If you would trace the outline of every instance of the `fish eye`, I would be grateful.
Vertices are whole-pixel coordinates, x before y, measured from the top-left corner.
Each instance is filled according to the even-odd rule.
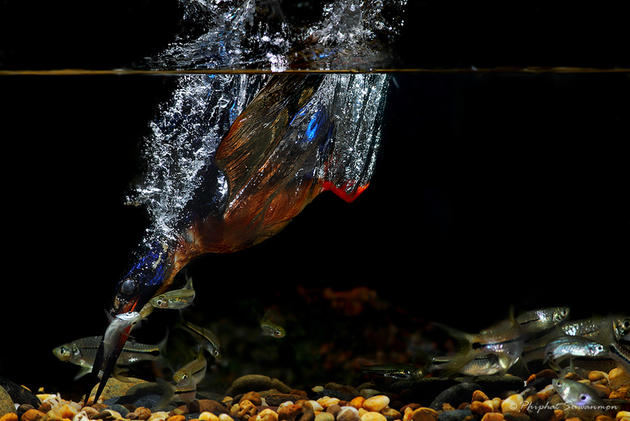
[[[584,401],[589,397],[585,394],[581,394],[579,397],[579,399],[582,401]]]
[[[63,346],[61,346],[59,351],[60,355],[66,357],[71,355],[70,351],[67,347]]]
[[[132,279],[125,279],[127,280],[123,281],[120,287],[120,293],[128,296],[133,294],[135,292],[136,288],[136,282]]]

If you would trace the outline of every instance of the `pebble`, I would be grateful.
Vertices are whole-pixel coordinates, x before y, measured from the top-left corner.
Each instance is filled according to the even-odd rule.
[[[482,391],[480,390],[474,390],[472,396],[472,401],[479,401],[481,402],[489,400],[488,396]]]
[[[241,399],[238,401],[248,400],[254,404],[255,405],[261,405],[262,401],[261,395],[254,391],[250,391],[242,395]]]
[[[335,397],[324,396],[324,397],[318,399],[317,402],[324,408],[326,408],[332,405],[337,405],[340,401],[340,399]]]
[[[613,391],[609,394],[609,399],[630,399],[630,385],[626,386],[622,386],[617,389]]]
[[[619,411],[616,416],[616,420],[619,420],[625,418],[630,418],[630,411]]]
[[[414,410],[413,410],[409,418],[414,421],[436,421],[438,418],[438,412],[430,408],[420,407]]]
[[[362,407],[367,410],[373,412],[379,412],[390,404],[390,398],[385,395],[377,395],[369,398],[364,401]]]
[[[311,408],[315,411],[321,411],[324,409],[317,401],[313,400],[309,400],[308,402],[311,406]]]
[[[504,413],[512,411],[520,412],[523,407],[524,400],[521,394],[512,394],[501,403],[501,411]]]
[[[595,421],[614,421],[614,418],[611,417],[606,415],[600,415],[595,418]]]
[[[500,413],[492,412],[488,413],[486,413],[481,419],[481,421],[503,421],[504,419],[504,415]]]
[[[198,418],[201,421],[218,421],[219,419],[216,415],[211,412],[207,411],[202,411],[204,412],[201,412]]]
[[[482,416],[486,414],[487,413],[492,412],[494,411],[493,406],[487,403],[480,401],[473,401],[470,406],[470,409],[472,413]]]
[[[286,405],[278,408],[277,413],[278,411],[279,420],[288,420],[290,421],[296,419],[296,417],[302,413],[302,406],[298,404],[289,404],[291,405]]]
[[[185,421],[186,419],[187,418],[183,415],[173,415],[169,417],[168,416],[167,421]]]
[[[478,385],[474,383],[464,382],[450,387],[438,394],[428,407],[438,410],[442,409],[442,405],[445,403],[449,403],[454,406],[458,405],[463,402],[471,402],[472,395],[474,391],[480,389]]]
[[[219,421],[234,421],[234,420],[231,416],[226,413],[222,413],[218,415],[218,417]]]
[[[278,414],[270,408],[266,408],[259,412],[256,416],[255,421],[278,421]]]
[[[0,385],[0,416],[4,416],[6,414],[10,413],[15,412],[15,405],[9,393]]]
[[[148,408],[144,407],[137,407],[133,412],[134,415],[135,413],[135,419],[145,421],[143,420],[147,420],[151,415],[151,411]]]
[[[381,415],[382,414],[386,417],[388,421],[400,420],[402,415],[399,411],[398,411],[393,408],[387,407],[382,410],[381,411]]]
[[[438,421],[462,421],[473,415],[469,409],[461,409],[463,410],[458,410],[444,411],[439,413],[438,417]]]
[[[36,421],[44,417],[46,414],[36,409],[29,409],[23,414],[22,415],[20,420],[23,421]]]
[[[14,412],[10,412],[0,416],[0,421],[18,421],[18,417],[16,413]]]
[[[336,421],[358,421],[359,419],[359,413],[358,409],[352,406],[343,406],[340,410],[338,414],[337,413]]]
[[[262,375],[254,374],[248,374],[240,377],[234,380],[228,389],[225,394],[230,396],[234,396],[251,391],[258,391],[274,389],[282,393],[291,393],[291,388],[281,381],[277,379]]]
[[[630,385],[630,374],[624,370],[620,368],[614,368],[608,373],[609,379],[609,385],[612,389],[616,389],[621,386],[626,385]]]
[[[336,417],[340,410],[341,410],[341,406],[337,404],[332,404],[326,408],[326,412],[330,413],[331,414]]]
[[[153,413],[152,413],[148,419],[148,421],[156,421],[167,420],[169,417],[169,413],[165,411],[158,411]]]
[[[362,396],[358,396],[354,398],[349,402],[349,406],[356,408],[357,410],[363,407],[363,403],[364,403],[366,399]]]
[[[335,421],[335,419],[334,415],[328,412],[319,412],[315,417],[315,421]]]
[[[215,400],[209,399],[198,399],[190,402],[187,405],[188,412],[192,413],[211,412],[215,414],[228,413],[228,409],[221,403]],[[250,405],[252,402],[246,399],[240,402],[249,402]]]
[[[360,421],[386,421],[386,417],[378,412],[368,411],[360,417]]]

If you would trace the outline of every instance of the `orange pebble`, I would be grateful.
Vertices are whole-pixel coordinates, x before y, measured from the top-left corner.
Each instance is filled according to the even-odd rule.
[[[351,406],[357,409],[359,409],[363,407],[363,403],[364,403],[366,399],[365,398],[361,396],[358,396],[354,398],[349,402],[349,406]]]

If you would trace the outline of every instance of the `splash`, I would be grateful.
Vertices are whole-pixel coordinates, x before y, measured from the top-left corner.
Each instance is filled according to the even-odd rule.
[[[211,162],[220,142],[232,123],[258,91],[267,77],[263,75],[190,75],[181,77],[171,99],[161,106],[157,118],[150,123],[152,134],[143,142],[143,157],[146,164],[145,173],[142,180],[127,199],[128,204],[145,207],[152,223],[148,230],[147,238],[162,238],[175,241],[182,224],[189,218],[188,209],[204,179],[203,175]],[[217,194],[225,194],[225,180],[218,179],[218,183],[223,185]]]
[[[182,34],[158,56],[148,60],[146,66],[153,68],[202,69],[262,69],[280,72],[289,69],[368,69],[385,66],[393,60],[390,45],[399,34],[404,22],[403,17],[407,0],[341,0],[322,2],[297,2],[292,9],[278,0],[180,0],[184,12],[183,17],[187,27],[200,28],[202,35]],[[313,16],[317,16],[316,21],[302,22],[293,18],[294,14],[309,5]]]

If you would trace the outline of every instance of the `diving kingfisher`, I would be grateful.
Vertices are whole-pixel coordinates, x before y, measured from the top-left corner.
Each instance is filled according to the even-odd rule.
[[[327,104],[319,99],[317,92],[327,75],[276,75],[271,78],[233,123],[204,170],[203,180],[184,212],[176,238],[158,238],[145,242],[138,252],[136,262],[125,276],[119,281],[109,314],[113,318],[128,313],[140,311],[151,298],[167,290],[180,270],[194,258],[207,253],[229,253],[252,246],[274,235],[289,223],[310,202],[323,191],[330,190],[349,203],[366,189],[369,181],[362,183],[352,180],[340,183],[334,160],[337,127]],[[92,372],[92,382],[100,376],[100,383],[93,402],[98,400],[130,333],[131,325],[109,336],[113,341],[109,355],[104,355],[102,342]],[[84,399],[87,404],[89,390]],[[372,146],[371,155],[377,147]]]

